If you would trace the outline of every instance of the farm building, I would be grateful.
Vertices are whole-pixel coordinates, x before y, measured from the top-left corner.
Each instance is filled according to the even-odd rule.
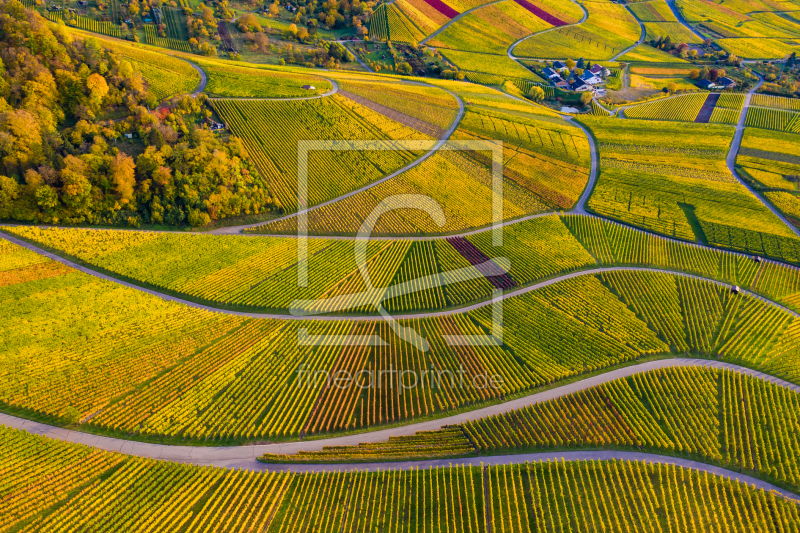
[[[715,89],[722,88],[722,86],[708,80],[703,79],[697,82],[697,86],[703,89],[711,90]]]
[[[543,75],[549,79],[557,78],[561,78],[560,77],[559,73],[552,69],[548,67],[542,70]]]
[[[591,72],[591,71],[587,70],[582,73],[579,78],[587,84],[592,85],[596,85],[602,82],[602,79]]]
[[[569,86],[571,90],[579,92],[590,91],[592,88],[579,78],[572,82]]]
[[[725,88],[733,88],[737,85],[736,81],[731,79],[727,77],[721,77],[716,80],[716,84],[717,84]]]

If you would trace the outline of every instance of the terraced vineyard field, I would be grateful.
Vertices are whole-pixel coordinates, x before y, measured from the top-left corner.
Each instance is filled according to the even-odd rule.
[[[518,57],[562,59],[568,57],[598,60],[609,59],[637,41],[641,33],[637,21],[622,5],[603,0],[583,2],[583,6],[588,12],[588,19],[581,25],[559,29],[531,37],[518,45],[513,51]]]
[[[445,132],[453,123],[456,118],[459,107],[456,98],[440,89],[419,84],[402,83],[386,80],[377,80],[361,76],[338,74],[336,78],[342,90],[366,101],[365,105],[372,106],[390,116],[392,112],[400,113],[398,120],[411,127],[430,134],[435,138],[442,138]],[[430,129],[426,124],[432,125],[435,129]],[[411,117],[412,121],[404,118]],[[417,121],[424,123],[420,125]]]
[[[796,490],[800,485],[800,467],[796,452],[800,446],[797,434],[800,394],[760,379],[746,376],[734,371],[695,367],[675,367],[639,373],[517,410],[407,437],[393,437],[387,441],[356,446],[327,447],[317,452],[302,452],[296,455],[265,455],[259,460],[269,463],[310,463],[394,460],[434,457],[490,456],[500,454],[537,452],[553,449],[574,449],[600,447],[643,449],[656,453],[680,453],[704,461],[744,470]],[[625,286],[619,277],[608,277],[603,281],[617,288]],[[773,433],[768,427],[782,428]]]
[[[377,40],[387,40],[400,42],[413,43],[424,37],[422,33],[404,13],[392,4],[381,4],[374,12],[370,20],[369,35],[370,39]]]
[[[777,189],[793,191],[797,190],[797,183],[793,176],[800,175],[800,158],[797,154],[795,148],[800,140],[800,136],[778,131],[749,127],[745,130],[736,160],[736,165],[745,176],[759,188],[766,189]]]
[[[457,66],[460,70],[482,74],[490,74],[498,76],[504,79],[512,78],[525,79],[539,79],[532,72],[515,61],[511,59],[505,54],[499,55],[451,49],[445,49],[440,51],[443,56]]]
[[[451,9],[436,9],[447,5],[443,3],[431,2],[424,0],[397,0],[393,4],[412,25],[422,34],[427,35],[432,33],[451,19],[455,12]]]
[[[690,94],[671,98],[667,98],[660,100],[631,107],[624,110],[625,116],[629,118],[659,120],[669,120],[690,122],[694,121],[707,98],[707,94]]]
[[[717,4],[706,0],[676,0],[675,5],[689,23],[698,26],[700,30],[723,38],[716,41],[721,48],[746,58],[763,58],[781,57],[785,54],[770,56],[779,45],[777,40],[770,38],[780,38],[796,36],[800,26],[769,12],[780,8],[760,2],[732,2],[730,6]],[[795,27],[795,31],[786,31],[787,28]],[[781,21],[776,26],[775,21]]]
[[[99,21],[86,17],[78,15],[72,15],[70,19],[65,19],[63,10],[55,12],[48,12],[48,17],[52,22],[68,21],[70,26],[91,32],[118,38],[122,37],[119,26],[106,21]]]
[[[430,41],[431,45],[445,48],[495,54],[502,55],[511,44],[526,35],[554,27],[554,25],[535,15],[514,0],[505,0],[478,9],[460,19]]]
[[[721,94],[716,104],[709,120],[710,123],[714,123],[729,124],[733,125],[738,123],[744,102],[744,95],[738,94]]]
[[[753,95],[751,102],[752,106],[783,109],[800,112],[800,100],[757,93]]]
[[[263,531],[367,531],[374,526],[393,533],[407,530],[402,525],[421,531],[481,532],[490,524],[494,531],[527,531],[540,524],[552,527],[572,520],[580,529],[605,522],[616,531],[661,532],[660,523],[645,518],[659,502],[666,504],[662,519],[665,523],[678,522],[693,512],[696,505],[707,505],[708,511],[695,516],[693,522],[704,529],[724,523],[730,531],[746,531],[738,518],[744,514],[763,531],[786,531],[799,517],[796,503],[733,481],[679,467],[620,461],[540,462],[516,466],[434,468],[399,471],[366,472],[362,471],[304,474],[252,472],[171,464],[167,462],[138,459],[107,452],[92,452],[84,447],[55,441],[0,427],[3,464],[6,475],[6,510],[3,525],[22,531],[62,530],[67,531],[98,531],[110,527],[138,530],[157,522],[161,528],[205,531],[223,525],[228,532]],[[29,468],[32,457],[41,465],[33,474]],[[641,513],[629,514],[630,504],[635,504]],[[580,509],[580,514],[568,515],[566,509]],[[560,489],[565,481],[571,489],[568,493]],[[714,505],[722,495],[727,505]],[[93,516],[89,530],[84,516]],[[148,487],[146,494],[137,487]],[[402,522],[387,517],[402,517]]]
[[[630,9],[639,19],[644,25],[646,29],[646,40],[655,40],[661,37],[669,36],[673,42],[698,43],[702,40],[679,21],[675,16],[665,0],[652,0],[645,2],[639,2],[630,4]]]
[[[797,238],[787,227],[729,173],[725,159],[733,133],[732,129],[724,126],[636,121],[611,121],[587,117],[582,121],[590,126],[598,142],[601,170],[598,183],[587,206],[598,214],[665,235],[756,254],[794,261]],[[682,141],[690,131],[693,141],[690,147]]]
[[[767,129],[792,133],[800,133],[800,113],[785,110],[764,108],[751,106],[748,110],[745,126]]]
[[[503,219],[510,219],[529,214],[547,212],[571,207],[578,199],[588,180],[588,145],[581,131],[560,121],[525,118],[498,110],[468,110],[452,138],[453,142],[419,165],[377,186],[330,205],[311,211],[308,215],[308,231],[313,234],[332,235],[355,235],[367,217],[383,199],[396,194],[424,194],[438,203],[445,214],[444,225],[439,225],[427,214],[413,207],[398,209],[376,221],[373,234],[397,236],[427,234],[445,234],[487,226],[493,222],[491,147],[496,144],[458,145],[460,141],[484,142],[488,139],[503,142],[503,157],[507,161],[503,171]],[[266,233],[297,234],[296,217],[260,226],[254,231]]]
[[[794,41],[773,39],[731,38],[717,40],[716,43],[725,51],[731,54],[750,59],[781,59],[793,52],[797,54],[800,48]]]
[[[151,25],[145,25],[145,42],[152,45],[184,52],[191,52],[191,48],[188,42],[168,37],[162,37],[159,35],[156,27]]]
[[[41,266],[17,268],[11,262],[9,282],[0,289],[2,331],[7,343],[0,359],[18,370],[0,380],[0,400],[8,408],[67,423],[82,420],[85,427],[130,436],[224,443],[292,437],[357,429],[429,416],[520,394],[533,388],[652,354],[687,351],[712,354],[800,382],[797,354],[799,329],[796,317],[745,294],[734,297],[726,287],[663,274],[625,273],[630,292],[613,292],[599,276],[582,276],[504,300],[504,344],[467,348],[447,340],[462,335],[485,335],[492,330],[492,307],[445,316],[404,320],[400,323],[421,332],[431,350],[427,351],[394,335],[385,321],[294,321],[240,318],[193,309],[63,268],[53,274]],[[380,373],[381,386],[361,395],[356,381],[343,388],[326,385],[328,376],[341,370],[354,376],[365,369],[421,372],[430,366],[457,375],[463,371],[464,387],[445,380],[400,393],[391,374]],[[513,275],[518,284],[559,268],[551,253],[543,252],[541,265],[527,264]],[[713,311],[720,330],[709,324],[706,334],[671,327],[696,320],[698,303]],[[377,346],[329,344],[305,341],[323,335],[356,339],[376,334],[386,342]],[[758,284],[784,289],[787,272],[776,271],[772,277],[759,276]],[[480,388],[474,381],[479,374],[503,377],[496,388]],[[504,237],[519,250],[532,247],[524,231]],[[11,319],[24,314],[35,329]],[[29,252],[12,250],[24,262]],[[40,278],[36,283],[25,282],[32,276]],[[415,294],[435,294],[436,288]],[[793,292],[800,290],[795,275]]]
[[[300,101],[262,101],[216,100],[211,104],[223,120],[243,141],[250,155],[269,184],[273,193],[287,212],[297,210],[298,158],[298,142],[315,139],[352,141],[357,140],[423,140],[429,137],[340,95],[334,95],[324,99]],[[368,184],[402,167],[422,155],[423,151],[412,151],[393,149],[391,144],[376,144],[377,150],[346,150],[347,144],[343,143],[342,150],[314,150],[308,154],[308,205],[316,205]]]

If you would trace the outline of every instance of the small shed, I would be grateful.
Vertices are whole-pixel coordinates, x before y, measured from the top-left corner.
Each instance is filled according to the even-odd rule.
[[[315,90],[315,86],[311,85],[304,85],[303,84],[302,89],[307,90]]]
[[[740,292],[740,288],[737,284],[737,286],[732,286],[731,288],[731,292],[734,294],[739,294]]]

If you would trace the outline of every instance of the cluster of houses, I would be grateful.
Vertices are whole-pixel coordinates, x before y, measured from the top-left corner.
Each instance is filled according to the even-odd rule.
[[[731,89],[735,88],[737,84],[736,81],[731,79],[727,77],[720,77],[713,81],[705,79],[700,80],[695,84],[700,88],[708,90],[725,89]]]
[[[542,74],[550,81],[552,85],[563,90],[570,90],[579,92],[595,90],[596,86],[602,83],[605,77],[610,76],[610,71],[606,68],[596,64],[588,68],[583,70],[581,74],[577,74],[575,69],[571,69],[564,63],[560,61],[555,61],[552,68],[547,67],[542,70]]]

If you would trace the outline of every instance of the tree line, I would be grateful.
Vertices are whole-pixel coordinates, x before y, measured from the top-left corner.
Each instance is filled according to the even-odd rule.
[[[182,97],[151,110],[155,102],[141,73],[127,59],[104,47],[95,39],[72,35],[63,24],[52,24],[35,12],[27,10],[16,0],[0,0],[0,220],[61,224],[123,225],[160,224],[201,226],[228,217],[262,213],[279,209],[238,138],[218,136],[207,128],[211,113],[203,98]]]

